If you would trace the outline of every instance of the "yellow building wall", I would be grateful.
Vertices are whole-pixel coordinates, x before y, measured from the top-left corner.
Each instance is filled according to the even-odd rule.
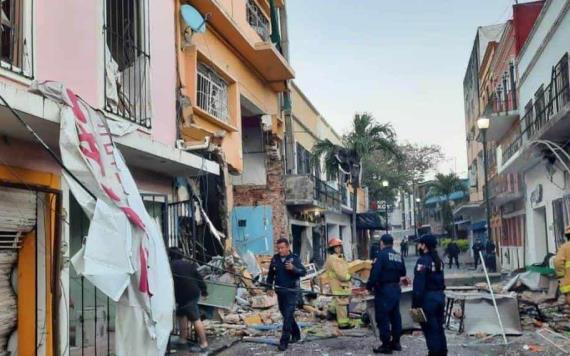
[[[280,116],[279,100],[278,94],[249,67],[231,47],[213,29],[209,28],[204,34],[195,34],[192,38],[192,45],[179,52],[181,82],[186,94],[194,105],[192,123],[211,132],[223,131],[225,135],[221,145],[229,165],[235,170],[239,172],[243,171],[243,163],[241,129],[240,96],[244,96],[264,113],[276,117]],[[207,115],[195,106],[197,102],[196,86],[197,80],[197,65],[200,61],[207,64],[226,80],[229,85],[229,96],[228,100],[230,117],[227,123]],[[276,132],[282,135],[282,128]]]
[[[33,342],[37,326],[35,316],[36,304],[35,299],[36,263],[35,254],[37,241],[34,231],[24,237],[22,247],[19,252],[18,266],[18,350],[20,355],[35,355],[37,346]],[[53,338],[52,321],[53,317],[52,302],[53,297],[52,290],[52,265],[54,260],[53,251],[57,219],[54,200],[46,207],[46,245],[45,272],[46,298],[45,302],[46,308],[45,335],[41,336],[38,332],[38,338],[44,337],[47,356],[53,355]],[[60,179],[58,175],[8,166],[0,165],[0,182],[14,183],[53,189],[60,189]]]
[[[247,19],[246,0],[218,0],[218,2],[226,12],[233,20],[235,24],[239,27],[241,32],[246,36],[248,40],[252,43],[262,42],[261,38],[253,28],[248,24]],[[254,0],[260,7],[269,23],[269,29],[271,29],[269,3],[264,0]]]

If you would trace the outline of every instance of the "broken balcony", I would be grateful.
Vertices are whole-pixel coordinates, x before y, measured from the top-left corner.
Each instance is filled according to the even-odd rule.
[[[286,204],[290,206],[298,206],[303,208],[340,211],[341,205],[341,196],[339,191],[320,179],[312,175],[288,175],[285,179],[285,190]]]

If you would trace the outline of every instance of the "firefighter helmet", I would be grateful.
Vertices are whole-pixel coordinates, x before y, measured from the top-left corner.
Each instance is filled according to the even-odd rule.
[[[340,239],[336,238],[333,238],[328,242],[329,248],[333,248],[339,246],[343,247],[342,246],[342,241]]]

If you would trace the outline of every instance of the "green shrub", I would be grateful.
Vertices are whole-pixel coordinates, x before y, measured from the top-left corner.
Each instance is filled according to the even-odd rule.
[[[459,248],[461,252],[465,252],[469,250],[469,241],[466,239],[458,239],[455,241]],[[447,247],[447,245],[453,240],[450,238],[445,237],[447,238],[442,238],[439,240],[439,244],[444,251]]]

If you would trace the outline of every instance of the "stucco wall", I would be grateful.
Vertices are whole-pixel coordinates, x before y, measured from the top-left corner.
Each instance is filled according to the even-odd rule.
[[[104,43],[103,30],[104,18],[103,1],[87,2],[69,0],[55,1],[40,0],[36,2],[35,48],[36,78],[40,80],[53,80],[63,82],[94,107],[102,108],[104,104]],[[165,144],[173,145],[176,138],[176,112],[175,108],[176,68],[174,45],[174,1],[149,1],[148,12],[149,16],[151,69],[150,73],[152,112],[152,128],[150,132],[153,139]]]
[[[519,97],[521,117],[524,113],[524,106],[529,100],[534,98],[534,93],[543,83],[546,87],[550,81],[552,68],[570,48],[570,13],[569,15],[570,4],[570,0],[548,1],[549,6],[545,8],[537,20],[537,22],[527,41],[526,45],[521,52],[518,62],[519,77],[521,78],[519,84]],[[552,31],[556,20],[559,16],[561,17],[559,25],[552,34],[552,36],[547,42],[547,34]]]
[[[559,187],[564,187],[564,178],[562,173],[558,169],[552,178],[556,185],[551,183],[547,174],[545,165],[540,163],[525,173],[526,197],[526,220],[527,242],[525,247],[526,253],[526,264],[530,264],[542,261],[547,252],[555,253],[555,240],[552,201],[561,197],[567,192]],[[542,200],[538,203],[530,203],[531,196],[537,189],[539,185],[542,186]],[[546,226],[538,213],[542,208],[546,218]]]

